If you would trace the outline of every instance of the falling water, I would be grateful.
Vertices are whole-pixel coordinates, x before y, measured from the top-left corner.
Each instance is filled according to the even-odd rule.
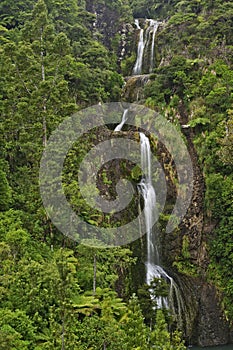
[[[138,186],[140,192],[144,200],[144,204],[145,222],[147,237],[147,262],[151,262],[153,258],[158,259],[158,255],[157,248],[153,243],[152,234],[152,229],[154,218],[155,213],[154,213],[156,202],[156,197],[154,189],[152,184],[151,177],[151,167],[150,146],[149,139],[142,133],[140,133],[141,153],[141,165],[144,176]],[[146,280],[149,285],[151,280],[150,278],[148,268],[147,270]]]
[[[158,236],[154,235],[152,230],[156,206],[156,196],[154,188],[152,184],[151,169],[151,152],[149,138],[140,132],[141,158],[141,167],[144,175],[141,181],[138,185],[138,188],[144,200],[144,211],[147,241],[147,252],[146,275],[146,283],[149,285],[154,278],[165,279],[170,285],[170,289],[168,298],[158,297],[156,301],[159,308],[165,307],[166,308],[170,308],[173,314],[176,315],[176,308],[178,312],[177,321],[180,327],[182,323],[181,313],[184,308],[183,301],[178,288],[172,277],[170,277],[161,265],[158,246]]]
[[[139,20],[137,19],[135,19],[135,24],[138,30],[140,30],[138,46],[137,55],[137,59],[135,65],[133,69],[133,74],[136,75],[141,74],[142,70],[143,57],[144,49],[144,32],[143,28],[141,28],[139,24]]]
[[[127,120],[128,118],[128,109],[125,109],[123,113],[121,123],[117,125],[115,129],[113,130],[116,131],[121,131],[123,126]]]
[[[144,176],[138,186],[140,192],[144,200],[144,209],[145,221],[147,240],[147,252],[146,275],[146,283],[149,285],[152,280],[156,277],[161,279],[163,270],[159,265],[160,262],[159,259],[158,245],[153,240],[153,230],[152,230],[155,212],[156,202],[156,196],[155,191],[152,184],[151,173],[151,155],[149,139],[142,133],[140,133],[141,155],[141,166]],[[161,307],[163,306],[162,300],[157,300],[158,306]],[[164,270],[164,275],[166,274]]]
[[[153,29],[152,37],[151,50],[150,67],[150,72],[152,72],[154,67],[154,54],[155,40],[155,36],[158,29],[159,23],[160,22],[151,19],[150,22],[150,27],[154,28]]]
[[[133,75],[138,75],[142,74],[144,50],[147,48],[150,50],[150,55],[149,72],[153,71],[154,65],[154,55],[155,41],[155,37],[159,24],[159,22],[152,19],[147,19],[146,22],[148,25],[145,35],[144,34],[144,29],[140,27],[139,20],[135,18],[135,24],[138,30],[140,30],[138,45],[137,52],[137,57],[136,62],[133,69]],[[151,46],[149,47],[150,42]]]
[[[153,229],[153,224],[157,215],[156,210],[156,194],[152,182],[151,157],[151,151],[149,139],[145,134],[141,132],[140,135],[141,161],[141,168],[143,173],[143,177],[138,185],[138,189],[144,201],[144,215],[146,232],[147,244],[146,278],[146,282],[149,286],[154,278],[165,279],[170,286],[168,298],[162,297],[157,297],[156,302],[158,308],[169,308],[176,319],[179,327],[182,328],[182,314],[186,314],[185,310],[185,306],[178,287],[173,278],[162,268],[159,253],[158,235],[154,234]],[[121,131],[128,118],[128,109],[124,109],[121,122],[116,127],[113,131]]]

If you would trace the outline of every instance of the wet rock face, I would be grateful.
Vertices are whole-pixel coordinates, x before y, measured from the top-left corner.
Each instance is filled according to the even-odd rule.
[[[197,333],[198,337],[197,341],[200,346],[213,346],[221,344],[221,345],[229,343],[230,339],[229,325],[222,312],[219,299],[217,296],[215,287],[205,283],[200,290],[199,311],[197,326]]]
[[[145,85],[145,84],[149,82],[149,74],[145,75],[143,75],[131,76],[126,78],[126,84],[123,90],[123,98],[128,102],[134,103],[140,101],[142,101],[144,97],[143,92]]]
[[[121,15],[114,9],[105,5],[105,4],[98,1],[86,0],[86,10],[96,15],[96,20],[94,21],[92,31],[93,35],[96,39],[101,41],[109,50],[114,52],[117,56],[117,70],[121,73],[121,62],[129,55],[135,50],[136,43],[135,36],[135,29],[132,23],[127,23],[122,21]]]
[[[98,2],[87,0],[86,3],[86,10],[96,15],[96,21],[94,22],[93,29],[93,33],[95,36],[95,32],[99,32],[102,36],[101,40],[102,40],[105,45],[109,48],[111,48],[111,41],[117,32],[117,31],[121,29],[118,27],[119,17],[118,13],[107,7],[104,3],[102,4]]]
[[[182,256],[182,243],[187,236],[188,241],[188,253],[189,255],[188,262],[195,266],[194,273],[197,273],[197,277],[192,276],[192,270],[188,276],[188,273],[184,276],[180,270],[176,276],[180,289],[184,291],[183,295],[187,308],[188,318],[184,328],[187,340],[191,344],[196,344],[200,346],[213,346],[226,344],[230,342],[230,329],[221,306],[221,295],[218,295],[215,287],[206,281],[206,273],[209,263],[209,259],[206,247],[206,229],[204,225],[204,205],[205,185],[203,175],[198,163],[198,157],[193,142],[193,136],[189,128],[184,132],[187,142],[187,146],[193,165],[194,183],[191,204],[177,232],[172,235],[163,235],[163,255],[165,258],[165,264],[172,269],[174,268],[174,262],[177,258]],[[183,123],[186,123],[184,114],[181,118]]]
[[[124,55],[125,53],[127,43],[127,39],[129,31],[133,29],[132,25],[122,22],[121,15],[113,8],[108,7],[103,3],[98,2],[100,1],[96,1],[86,0],[86,10],[96,15],[96,19],[93,25],[93,35],[96,35],[98,40],[101,40],[106,47],[110,49],[115,49],[113,42],[114,38],[118,35],[118,40],[117,44],[119,44],[119,55]]]

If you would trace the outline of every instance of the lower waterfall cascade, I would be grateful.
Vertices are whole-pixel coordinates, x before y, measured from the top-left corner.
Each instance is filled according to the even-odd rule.
[[[140,133],[141,155],[141,167],[144,175],[141,181],[138,185],[139,193],[141,194],[144,201],[144,211],[146,227],[147,247],[146,276],[146,282],[149,286],[154,278],[165,279],[170,285],[168,298],[158,297],[156,301],[158,308],[170,308],[174,316],[176,316],[178,325],[181,326],[182,322],[181,314],[184,309],[184,304],[177,285],[171,276],[165,271],[161,265],[161,261],[159,253],[159,235],[153,229],[153,216],[155,215],[156,205],[156,193],[152,183],[151,162],[151,151],[149,139],[144,133]],[[175,302],[177,306],[177,313],[176,311]]]
[[[177,323],[178,327],[182,327],[183,322],[182,318],[182,314],[185,314],[185,306],[181,294],[177,285],[173,278],[167,273],[161,265],[161,261],[159,251],[159,235],[153,229],[153,224],[156,213],[156,193],[152,183],[151,158],[151,150],[149,138],[142,132],[139,133],[140,138],[141,160],[141,168],[143,175],[141,180],[137,185],[139,193],[143,199],[144,205],[144,212],[146,231],[147,253],[145,265],[146,269],[146,282],[148,286],[155,278],[160,279],[164,279],[169,285],[169,292],[168,297],[156,297],[157,308],[163,308],[170,309],[171,312]],[[127,120],[129,110],[128,108],[123,111],[121,122],[115,127],[114,131],[121,131]],[[141,230],[140,226],[138,230]]]

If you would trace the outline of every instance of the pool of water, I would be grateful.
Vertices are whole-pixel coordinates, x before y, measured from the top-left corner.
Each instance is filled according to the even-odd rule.
[[[194,346],[187,349],[194,350],[233,350],[233,344],[228,345],[223,346],[207,347],[203,348],[199,347],[196,347]]]

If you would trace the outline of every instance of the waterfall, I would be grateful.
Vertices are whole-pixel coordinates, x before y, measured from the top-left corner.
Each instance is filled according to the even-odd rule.
[[[141,165],[142,171],[144,175],[138,186],[140,192],[144,201],[144,210],[145,220],[147,239],[147,267],[146,280],[148,284],[151,282],[151,275],[150,266],[154,264],[159,264],[159,260],[158,245],[153,243],[153,233],[152,228],[154,220],[153,219],[155,214],[156,202],[156,196],[154,188],[152,184],[151,171],[151,154],[150,143],[148,137],[144,133],[140,133],[141,157]]]
[[[140,138],[141,162],[141,168],[143,176],[138,186],[138,190],[144,202],[144,223],[146,231],[147,252],[146,259],[146,281],[147,285],[150,285],[154,278],[163,279],[169,284],[169,292],[167,297],[156,297],[157,308],[163,308],[170,309],[173,316],[176,321],[179,328],[182,329],[183,322],[182,315],[186,315],[187,311],[185,307],[184,302],[179,289],[175,281],[162,267],[159,251],[159,237],[153,228],[154,219],[157,214],[156,209],[156,193],[152,181],[151,152],[150,142],[148,138],[144,133],[140,132],[139,134]],[[129,109],[127,108],[123,110],[121,122],[115,127],[114,131],[121,131],[123,127],[128,119],[128,115]],[[141,221],[139,229],[142,233],[142,225]]]
[[[143,66],[144,52],[146,48],[151,51],[150,52],[150,61],[148,64],[149,72],[153,72],[152,71],[154,67],[154,55],[155,41],[155,37],[159,24],[159,22],[155,20],[151,19],[147,19],[146,21],[146,25],[148,25],[145,35],[144,34],[144,29],[140,27],[139,20],[135,18],[135,24],[137,29],[140,30],[138,45],[137,52],[137,57],[136,62],[133,69],[133,75],[138,75],[142,74],[142,70]]]
[[[153,224],[153,218],[155,214],[156,200],[156,196],[154,188],[152,184],[151,171],[151,156],[150,143],[148,138],[142,133],[140,133],[141,155],[141,166],[144,176],[138,186],[140,192],[144,201],[144,210],[146,231],[147,245],[147,252],[146,275],[146,282],[148,286],[154,277],[161,278],[163,273],[165,276],[165,272],[159,264],[160,262],[157,242],[154,242],[153,237],[153,232],[152,228]],[[162,300],[157,300],[158,306],[160,307],[164,306]]]
[[[151,19],[150,22],[150,27],[154,28],[153,29],[152,36],[151,51],[150,66],[150,72],[152,72],[154,67],[154,56],[155,40],[155,36],[158,29],[159,23],[160,22]]]
[[[123,126],[127,120],[128,118],[128,109],[125,109],[123,113],[121,123],[117,125],[115,129],[113,130],[116,131],[121,131]]]
[[[154,278],[165,279],[170,284],[170,288],[168,298],[158,297],[156,301],[158,308],[170,308],[173,314],[178,316],[177,321],[180,327],[182,323],[181,314],[184,309],[183,299],[180,294],[179,289],[172,277],[171,278],[161,265],[159,253],[158,235],[153,235],[153,220],[156,208],[156,194],[152,183],[151,166],[151,151],[149,139],[144,133],[140,133],[141,157],[141,167],[144,175],[141,181],[138,185],[139,193],[141,194],[144,201],[144,211],[146,231],[147,245],[146,279],[146,283],[149,285]],[[178,312],[176,314],[176,308]]]
[[[135,19],[135,24],[138,30],[140,30],[138,46],[137,55],[137,59],[135,65],[133,69],[133,73],[134,75],[138,75],[141,74],[142,70],[143,57],[144,49],[144,29],[140,27],[138,19]]]

